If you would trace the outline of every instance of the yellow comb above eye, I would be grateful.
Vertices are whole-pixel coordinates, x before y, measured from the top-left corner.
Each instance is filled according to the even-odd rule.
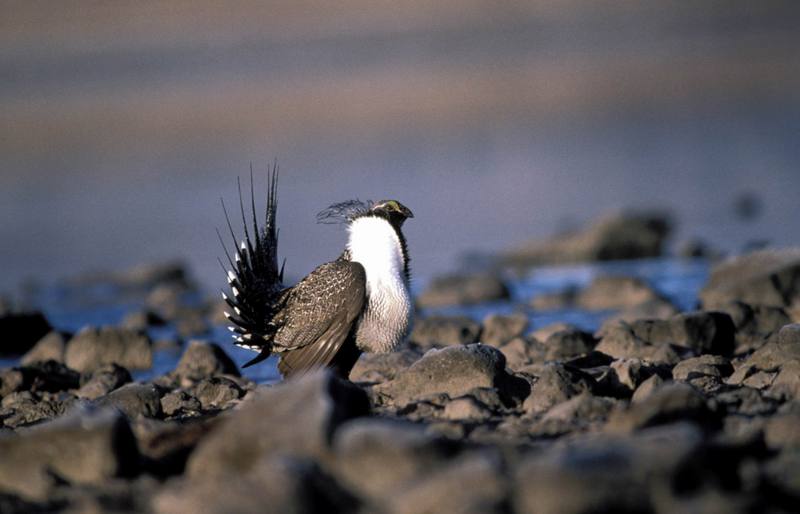
[[[400,206],[398,202],[394,200],[390,200],[386,202],[385,202],[384,206],[387,210],[392,211],[399,211],[401,210]]]

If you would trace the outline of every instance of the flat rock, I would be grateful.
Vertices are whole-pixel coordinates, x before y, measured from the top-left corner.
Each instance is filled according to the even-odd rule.
[[[502,255],[501,261],[506,264],[524,267],[543,264],[556,264],[656,257],[661,255],[663,243],[670,231],[670,221],[662,213],[632,212],[607,215],[581,231],[556,237],[550,240],[529,242]]]
[[[527,329],[529,324],[528,317],[523,313],[508,315],[490,314],[484,318],[482,323],[481,342],[498,347],[516,337],[521,337]]]
[[[604,326],[598,334],[600,341],[594,350],[618,359],[627,358],[635,358],[653,363],[668,364],[675,364],[681,360],[679,349],[676,345],[664,343],[653,343],[642,338],[648,333],[643,331],[639,323],[631,324],[619,321],[612,324]],[[649,323],[654,320],[645,320]]]
[[[724,357],[716,355],[701,355],[701,356],[684,360],[677,364],[672,371],[672,376],[674,380],[687,382],[707,393],[714,393],[722,387],[722,381],[733,372],[733,368],[729,360]]]
[[[638,277],[622,276],[598,276],[584,289],[579,292],[576,301],[577,305],[584,309],[591,310],[613,310],[629,308],[653,301],[667,301],[644,280]]]
[[[481,325],[465,316],[433,316],[416,320],[408,341],[421,348],[429,348],[456,345],[464,345],[478,342],[481,334]]]
[[[456,305],[470,305],[492,301],[503,300],[510,298],[510,293],[504,282],[497,276],[489,274],[479,274],[475,275],[451,275],[435,278],[424,292],[420,294],[416,300],[417,305],[422,308],[438,307]]]
[[[730,259],[714,267],[708,282],[699,294],[704,306],[714,308],[723,306],[733,301],[739,301],[752,305],[766,305],[778,307],[789,307],[800,292],[800,248],[779,250],[763,250]]]
[[[218,344],[195,340],[190,342],[172,373],[180,378],[195,381],[221,374],[240,376],[239,368]]]
[[[27,365],[50,360],[58,362],[63,362],[67,337],[63,333],[54,330],[50,332],[38,341],[22,358],[21,363]]]
[[[106,395],[124,385],[132,382],[132,378],[128,370],[116,364],[109,364],[95,370],[91,373],[85,376],[80,388],[75,394],[80,398],[93,400]]]
[[[100,328],[86,327],[76,334],[67,344],[65,355],[65,362],[71,368],[81,372],[89,372],[108,364],[115,363],[128,369],[149,369],[152,365],[152,345],[150,340],[145,334],[135,331],[113,327],[104,327]]]
[[[34,500],[45,500],[60,479],[73,484],[98,485],[113,477],[130,476],[138,470],[139,458],[135,440],[129,426],[123,417],[112,411],[91,411],[78,411],[54,421],[42,424],[13,436],[0,435],[0,453],[3,457],[0,461],[0,489]]]
[[[50,324],[41,312],[26,312],[24,313],[7,313],[0,315],[0,356],[15,356],[22,355],[32,349],[35,344],[52,330]]]
[[[369,403],[365,392],[351,383],[337,379],[325,370],[269,387],[257,390],[236,409],[228,414],[219,427],[201,441],[187,463],[187,472],[191,477],[208,476],[224,476],[229,474],[244,473],[256,465],[261,458],[278,452],[289,455],[321,457],[330,452],[330,442],[338,426],[348,419],[367,414],[369,410]]]
[[[397,405],[405,405],[414,399],[440,393],[446,394],[453,398],[460,396],[477,387],[496,387],[503,395],[514,396],[518,394],[515,390],[515,380],[505,372],[505,358],[499,350],[487,345],[472,344],[463,346],[453,346],[438,350],[430,350],[408,368],[397,375],[394,380],[377,385],[374,390],[384,401],[389,401]]]
[[[157,418],[162,415],[160,398],[161,394],[158,388],[154,384],[140,383],[131,383],[123,386],[96,400],[97,405],[104,407],[112,407],[124,414],[130,419],[135,419],[139,417]]]
[[[80,374],[61,363],[54,361],[46,361],[0,371],[0,396],[13,392],[20,391],[45,392],[55,392],[78,388],[80,380]]]

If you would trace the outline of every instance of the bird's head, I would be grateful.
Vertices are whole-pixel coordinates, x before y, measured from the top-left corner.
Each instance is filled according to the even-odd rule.
[[[374,203],[370,209],[369,214],[382,217],[388,220],[393,225],[397,227],[401,227],[405,220],[414,216],[411,210],[396,200],[384,200],[379,202]]]
[[[383,218],[390,222],[395,228],[400,228],[406,219],[414,217],[412,211],[396,200],[385,200],[377,202],[365,202],[357,200],[352,200],[332,205],[318,214],[316,219],[321,223],[349,223],[360,217],[367,216],[375,216]]]

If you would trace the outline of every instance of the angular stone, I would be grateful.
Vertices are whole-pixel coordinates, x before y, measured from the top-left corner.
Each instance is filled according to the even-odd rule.
[[[152,365],[152,347],[150,339],[144,333],[113,327],[105,327],[99,328],[85,327],[68,342],[65,353],[65,362],[71,368],[81,372],[93,371],[107,364],[115,363],[128,369],[149,369]]]
[[[227,378],[218,376],[201,380],[193,389],[194,396],[198,399],[201,405],[204,410],[215,409],[222,409],[230,407],[240,398],[244,395],[244,391],[234,382]]]
[[[480,422],[486,421],[492,417],[492,411],[485,405],[470,395],[466,395],[455,399],[446,404],[442,416],[444,419]]]
[[[711,426],[718,424],[718,420],[714,413],[710,410],[703,395],[693,387],[684,383],[666,383],[643,400],[632,403],[627,410],[617,412],[610,418],[607,426],[610,431],[625,433],[652,426],[680,421],[691,421],[702,425]]]
[[[91,400],[96,399],[109,393],[128,383],[132,382],[132,378],[128,370],[115,364],[110,364],[99,368],[90,374],[75,394],[79,397]]]
[[[198,414],[202,407],[200,401],[195,397],[184,391],[177,390],[166,394],[160,399],[162,410],[165,416],[185,415],[194,415]]]
[[[584,392],[592,392],[596,386],[595,381],[587,374],[575,368],[568,367],[558,364],[531,365],[521,371],[536,377],[531,393],[523,403],[523,408],[525,412],[534,414],[544,412],[552,406],[565,401]]]
[[[658,293],[645,281],[637,277],[619,276],[598,276],[584,289],[578,294],[577,303],[581,308],[589,310],[614,310],[634,307],[652,301],[660,300],[665,301],[663,297]]]
[[[590,333],[575,329],[555,332],[546,339],[544,343],[547,349],[546,359],[551,360],[555,360],[566,359],[589,353],[593,350],[598,341]]]
[[[369,403],[365,392],[351,383],[337,379],[325,370],[279,384],[279,385],[258,390],[237,409],[229,412],[221,425],[200,442],[187,463],[187,472],[191,477],[208,476],[223,476],[234,473],[243,473],[254,467],[265,456],[277,453],[320,458],[330,453],[330,442],[338,426],[348,419],[366,414],[369,410]]]

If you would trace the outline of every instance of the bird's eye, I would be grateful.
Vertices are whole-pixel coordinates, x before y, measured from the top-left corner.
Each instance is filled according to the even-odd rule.
[[[387,211],[394,211],[398,212],[401,210],[399,205],[397,201],[391,200],[387,202],[384,206]]]

